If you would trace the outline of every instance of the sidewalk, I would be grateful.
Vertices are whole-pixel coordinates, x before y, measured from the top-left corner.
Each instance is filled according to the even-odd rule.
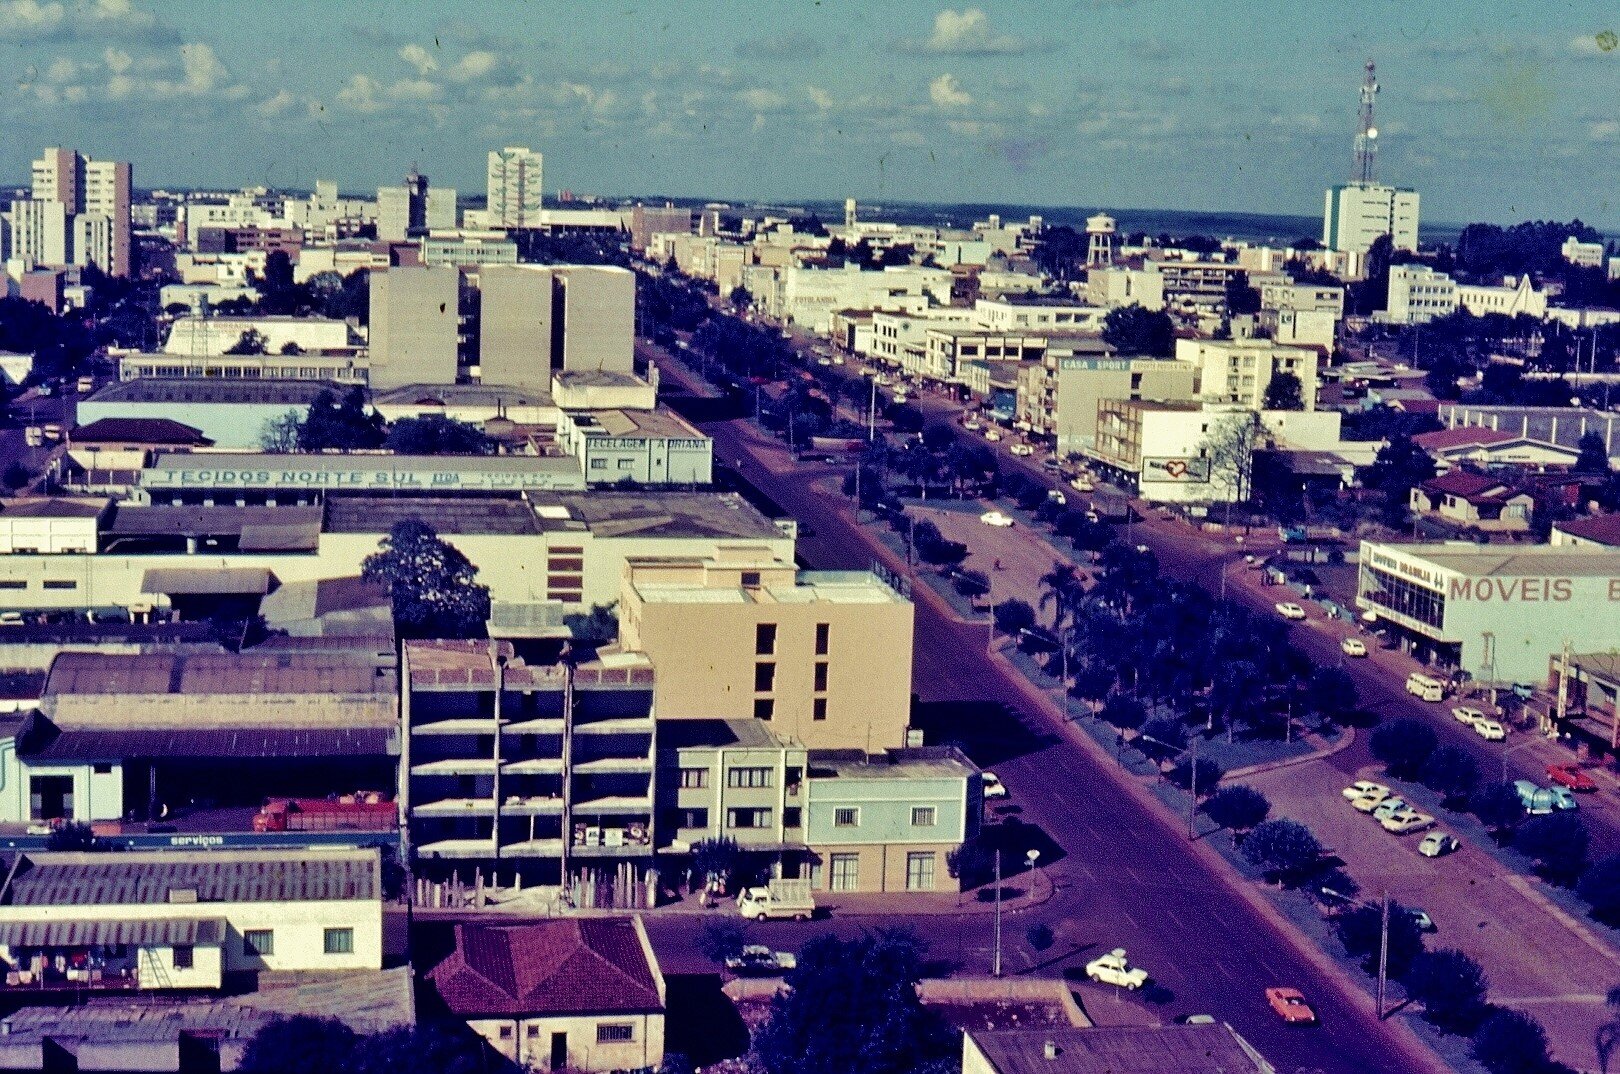
[[[994,915],[993,883],[962,892],[815,893],[818,915],[869,917],[969,917]],[[1001,884],[1004,894],[1001,905],[1003,915],[1020,914],[1049,902],[1058,888],[1046,868],[1004,877]],[[738,917],[735,898],[727,898],[715,907],[704,907],[695,893],[650,911],[656,915],[690,915],[714,917]]]

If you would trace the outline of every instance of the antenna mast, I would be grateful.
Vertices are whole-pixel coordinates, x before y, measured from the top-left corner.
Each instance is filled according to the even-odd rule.
[[[1354,160],[1352,182],[1363,186],[1371,184],[1374,180],[1378,133],[1374,120],[1374,102],[1380,87],[1376,79],[1374,62],[1369,59],[1365,68],[1365,77],[1360,92],[1359,122],[1354,144]]]

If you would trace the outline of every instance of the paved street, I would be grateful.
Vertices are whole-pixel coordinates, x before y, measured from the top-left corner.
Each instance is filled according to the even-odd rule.
[[[1037,972],[1055,975],[1084,963],[1095,951],[1121,945],[1160,982],[1163,1016],[1206,1011],[1230,1021],[1284,1071],[1411,1071],[1436,1067],[1439,1060],[1417,1046],[1398,1023],[1381,1025],[1373,1019],[1367,997],[1344,986],[1321,953],[1296,943],[1296,936],[1227,882],[1226,873],[1188,843],[1183,828],[1167,819],[1145,792],[1048,715],[1045,697],[984,652],[986,629],[956,622],[932,592],[918,586],[914,686],[922,701],[919,718],[933,740],[956,738],[1004,778],[1026,822],[1039,826],[1060,849],[1042,863],[1062,889],[1057,897],[1019,926],[1009,947],[1018,947],[1027,922],[1038,918],[1052,925],[1058,940]],[[743,421],[708,421],[710,413],[676,395],[669,401],[698,420],[715,440],[717,459],[741,463],[742,476],[814,532],[799,543],[802,559],[818,568],[866,568],[873,556],[834,501],[813,492],[810,484],[836,471],[830,467],[794,467],[776,444],[761,440]],[[1273,983],[1300,986],[1325,1015],[1323,1027],[1305,1031],[1287,1030],[1266,1010],[1260,990]],[[983,953],[984,943],[930,920],[924,935],[947,949],[933,954],[944,961]],[[1079,990],[1100,1018],[1106,1020],[1107,993],[1084,984]],[[796,926],[769,926],[785,939]]]

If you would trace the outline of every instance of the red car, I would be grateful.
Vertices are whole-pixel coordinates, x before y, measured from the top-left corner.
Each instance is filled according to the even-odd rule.
[[[1550,781],[1564,786],[1575,792],[1595,792],[1598,788],[1596,783],[1580,768],[1571,764],[1549,765],[1546,770]]]
[[[1299,990],[1287,987],[1273,987],[1265,990],[1265,997],[1273,1012],[1289,1025],[1314,1025],[1319,1021],[1316,1013]]]

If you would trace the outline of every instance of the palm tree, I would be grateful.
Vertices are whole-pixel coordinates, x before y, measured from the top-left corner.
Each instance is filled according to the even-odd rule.
[[[1053,629],[1058,630],[1071,619],[1076,605],[1085,592],[1084,586],[1079,577],[1073,564],[1064,562],[1054,561],[1050,570],[1041,576],[1039,583],[1042,592],[1039,602],[1040,609],[1045,610],[1049,604],[1053,607]]]

